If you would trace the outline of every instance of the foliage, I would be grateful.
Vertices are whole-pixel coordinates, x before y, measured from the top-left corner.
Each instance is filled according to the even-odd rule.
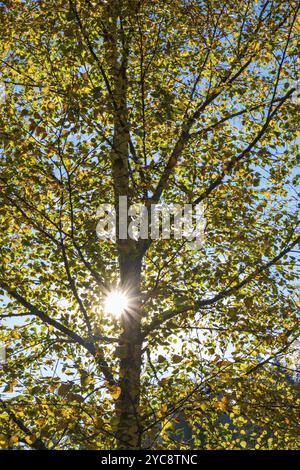
[[[0,292],[2,299],[0,338],[7,346],[8,363],[1,368],[0,446],[4,448],[109,449],[120,447],[243,449],[299,448],[299,384],[296,376],[299,329],[298,257],[299,173],[299,107],[293,98],[299,74],[299,2],[292,0],[171,0],[94,0],[9,0],[0,3],[1,37],[1,79],[6,88],[6,100],[1,105],[0,203],[1,236]],[[182,240],[162,240],[147,242],[98,241],[96,234],[98,204],[112,201],[125,194],[134,202],[203,202],[207,221],[205,244],[201,250],[189,251]],[[138,298],[136,320],[130,323],[107,316],[103,310],[104,297],[109,287],[133,282]],[[141,264],[131,271],[123,260]]]

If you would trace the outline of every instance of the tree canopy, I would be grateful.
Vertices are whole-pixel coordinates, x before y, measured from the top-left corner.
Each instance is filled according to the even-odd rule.
[[[7,347],[7,363],[0,368],[0,447],[35,449],[112,449],[116,448],[187,449],[299,449],[299,384],[298,380],[299,322],[299,109],[297,85],[299,78],[299,2],[294,0],[155,0],[8,0],[0,3],[0,78],[5,90],[0,117],[0,247],[0,339]],[[207,224],[202,248],[187,249],[186,240],[99,240],[96,233],[98,205],[117,202],[119,196],[127,196],[130,203],[203,204]],[[118,319],[104,312],[105,297],[116,285],[128,291],[133,307]]]

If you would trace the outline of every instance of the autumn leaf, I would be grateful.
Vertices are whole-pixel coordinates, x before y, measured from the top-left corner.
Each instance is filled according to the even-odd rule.
[[[121,389],[120,387],[115,385],[115,386],[110,387],[110,389],[109,390],[111,395],[114,400],[118,400],[119,396],[120,398],[121,393]]]

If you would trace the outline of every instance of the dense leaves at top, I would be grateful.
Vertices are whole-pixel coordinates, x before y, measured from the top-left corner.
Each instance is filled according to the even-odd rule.
[[[118,244],[96,238],[97,208],[100,203],[113,203],[117,195],[128,195],[131,202],[203,203],[207,222],[204,247],[189,251],[184,240],[156,240],[146,246],[142,266],[142,330],[143,340],[140,403],[133,431],[142,429],[142,446],[154,448],[293,448],[299,448],[299,384],[297,380],[297,349],[299,333],[298,251],[299,233],[299,108],[295,90],[299,75],[299,3],[293,0],[237,1],[194,0],[152,1],[145,0],[75,1],[8,0],[0,3],[0,73],[6,92],[0,115],[1,256],[0,261],[1,315],[0,338],[7,346],[8,362],[1,368],[0,446],[4,448],[114,448],[118,417],[114,407],[121,394],[119,368],[123,345],[118,342],[123,326],[102,310],[106,288],[117,285],[119,277]],[[120,179],[113,161],[118,152],[125,156],[124,173]]]

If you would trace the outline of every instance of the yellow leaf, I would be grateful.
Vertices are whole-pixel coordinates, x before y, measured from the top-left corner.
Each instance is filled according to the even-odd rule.
[[[51,393],[55,392],[55,390],[59,387],[59,383],[55,383],[51,385],[50,385],[49,389]]]
[[[242,448],[246,448],[247,446],[247,445],[246,441],[241,441],[240,444]]]
[[[113,399],[116,400],[120,397],[121,393],[121,388],[119,386],[115,385],[115,386],[110,387],[110,393]]]
[[[168,409],[168,407],[165,403],[161,408],[162,413],[166,413]]]
[[[166,420],[162,422],[161,437],[165,439],[168,438],[168,430],[170,430],[173,426],[171,421],[170,420]]]
[[[92,383],[93,383],[94,379],[93,378],[88,372],[84,371],[81,373],[81,377],[80,379],[82,388],[83,387],[85,387]]]
[[[11,337],[15,339],[20,339],[21,337],[20,333],[16,330],[12,330],[11,333]]]
[[[229,397],[225,396],[221,398],[216,404],[216,408],[222,411],[226,410],[229,400]]]
[[[26,436],[25,439],[26,443],[30,445],[34,443],[36,439],[33,435],[29,435],[31,436]]]
[[[4,392],[7,393],[12,393],[14,389],[14,386],[16,382],[15,380],[10,382],[9,382],[4,389]]]
[[[200,408],[202,411],[206,411],[208,407],[208,404],[206,403],[202,403],[200,404]]]
[[[273,441],[273,440],[274,439],[270,438],[266,441],[268,442],[268,446],[269,448],[272,447]]]
[[[234,405],[232,408],[232,412],[235,414],[239,414],[240,412],[240,406],[238,405]]]
[[[9,442],[5,435],[1,434],[0,435],[0,449],[7,449],[8,447]]]
[[[13,445],[18,443],[19,441],[19,440],[18,436],[12,436],[9,441],[10,445]]]

